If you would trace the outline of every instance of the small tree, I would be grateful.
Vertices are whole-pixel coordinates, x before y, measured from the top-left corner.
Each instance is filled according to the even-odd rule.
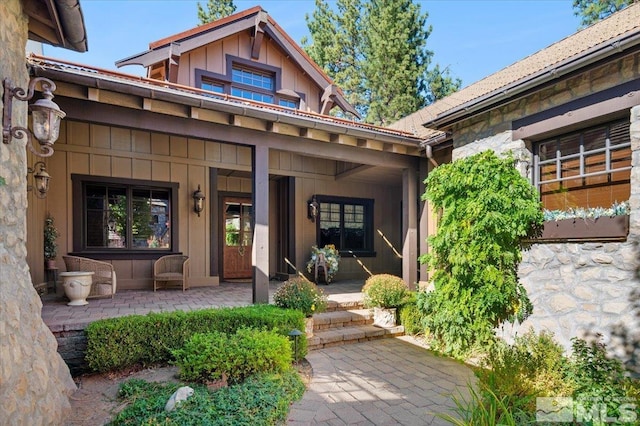
[[[53,217],[48,214],[45,220],[44,235],[44,257],[45,261],[54,260],[57,256],[57,242],[56,240],[59,235],[59,233],[55,226]]]
[[[434,292],[419,294],[419,306],[426,314],[425,325],[434,339],[434,344],[450,355],[463,356],[476,347],[493,339],[493,329],[502,321],[516,317],[523,319],[529,314],[532,308],[525,290],[517,280],[517,271],[526,239],[534,236],[544,221],[537,191],[514,167],[514,160],[510,155],[500,159],[493,151],[486,151],[436,168],[425,181],[427,189],[422,198],[429,200],[434,208],[442,212],[436,235],[429,238],[430,253],[420,256],[420,262],[428,264],[433,273]]]

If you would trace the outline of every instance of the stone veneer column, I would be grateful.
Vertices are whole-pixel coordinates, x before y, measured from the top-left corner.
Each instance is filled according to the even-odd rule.
[[[54,337],[41,318],[42,304],[32,284],[26,260],[26,161],[25,140],[13,140],[7,145],[0,143],[0,219],[0,425],[31,425],[62,424],[70,408],[68,397],[76,388],[68,369],[57,352],[57,345]],[[27,36],[27,16],[23,13],[21,0],[3,0],[0,4],[0,79],[10,78],[14,85],[27,89],[28,77],[25,64],[25,48]],[[27,103],[16,100],[13,105],[12,125],[27,126]]]

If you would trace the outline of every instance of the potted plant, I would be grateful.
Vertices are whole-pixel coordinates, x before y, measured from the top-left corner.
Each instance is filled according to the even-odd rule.
[[[59,236],[59,232],[55,226],[53,217],[48,214],[45,220],[44,233],[44,257],[47,269],[55,268],[55,260],[57,256],[57,237]]]
[[[311,337],[313,334],[312,314],[322,312],[326,309],[327,303],[327,299],[322,290],[318,288],[315,284],[303,277],[294,277],[284,282],[276,291],[273,296],[274,304],[279,307],[286,309],[296,309],[302,312],[307,320],[306,327],[307,337]]]
[[[315,244],[312,248],[311,258],[307,263],[307,272],[314,275],[316,283],[321,279],[328,285],[333,279],[338,271],[340,258],[339,252],[334,245],[326,245],[322,248],[318,248]]]
[[[388,274],[376,274],[368,278],[362,290],[364,297],[363,303],[365,307],[374,309],[374,325],[382,327],[392,327],[396,325],[396,310],[406,302],[410,292],[404,281],[400,277]]]
[[[629,224],[630,206],[628,201],[620,203],[615,203],[609,208],[598,207],[594,208],[574,208],[566,210],[543,210],[545,220],[541,236],[536,240],[541,241],[622,241],[626,240],[629,230]]]

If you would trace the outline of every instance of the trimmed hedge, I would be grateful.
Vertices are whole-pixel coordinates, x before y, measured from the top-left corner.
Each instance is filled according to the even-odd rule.
[[[291,368],[292,358],[291,343],[288,338],[270,331],[242,328],[237,331],[234,335],[218,332],[194,334],[186,343],[183,348],[174,351],[175,363],[179,368],[179,375],[182,380],[208,383],[226,377],[230,383],[237,383],[254,374],[261,373],[282,373]]]
[[[244,307],[211,309],[186,312],[179,311],[130,316],[100,320],[92,323],[86,328],[87,340],[86,359],[90,368],[97,372],[103,372],[124,369],[139,364],[147,365],[159,363],[167,363],[174,360],[172,351],[182,348],[187,340],[197,333],[206,333],[216,331],[233,335],[239,328],[251,328],[274,331],[286,337],[292,329],[304,330],[304,316],[300,311],[283,309],[270,305],[253,305]],[[303,358],[307,352],[307,341],[305,336],[300,336],[298,344],[298,359]]]

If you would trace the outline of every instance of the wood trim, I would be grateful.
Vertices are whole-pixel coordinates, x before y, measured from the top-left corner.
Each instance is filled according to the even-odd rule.
[[[67,115],[68,119],[94,123],[176,135],[207,140],[213,140],[220,142],[251,146],[262,144],[267,145],[271,148],[303,155],[334,160],[351,161],[356,157],[360,163],[395,168],[415,167],[420,157],[411,157],[395,153],[374,151],[333,143],[322,143],[293,136],[234,126],[157,113],[151,111],[139,110],[113,105],[102,104],[65,97],[56,97],[56,102]]]
[[[215,242],[220,241],[220,234],[219,225],[220,219],[219,202],[218,179],[218,169],[211,167],[209,170],[209,200],[210,222],[209,226],[210,242],[210,247],[211,255],[209,260],[210,272],[210,276],[219,276],[219,271],[220,245]]]

